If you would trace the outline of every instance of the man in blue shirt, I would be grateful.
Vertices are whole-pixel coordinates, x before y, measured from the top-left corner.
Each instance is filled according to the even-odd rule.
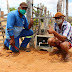
[[[32,37],[33,33],[33,31],[29,29],[32,27],[33,23],[32,17],[30,20],[30,24],[28,24],[27,18],[23,15],[25,14],[28,7],[28,5],[24,2],[22,2],[19,6],[18,10],[12,11],[8,14],[7,19],[6,32],[6,39],[4,43],[4,47],[6,47],[8,49],[12,50],[13,52],[17,52],[19,51],[15,49],[18,48],[19,48],[19,38],[21,37],[25,37],[21,44],[20,49],[26,49],[24,50],[28,49],[26,47],[27,45],[30,41]]]
[[[59,52],[60,50],[63,57],[64,61],[68,61],[69,53],[68,49],[69,50],[71,48],[72,44],[72,27],[70,23],[64,20],[64,16],[65,17],[61,12],[58,12],[54,15],[56,16],[52,18],[55,18],[56,23],[54,25],[54,30],[50,27],[48,30],[48,31],[50,34],[54,34],[54,37],[49,39],[48,40],[49,45],[57,47],[59,50]]]

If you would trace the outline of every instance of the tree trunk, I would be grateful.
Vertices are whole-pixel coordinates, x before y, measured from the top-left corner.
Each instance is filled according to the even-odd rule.
[[[8,14],[10,12],[9,7],[8,0],[7,1],[7,6]]]
[[[64,14],[65,2],[65,0],[63,0],[63,9],[62,13]]]
[[[68,20],[68,0],[66,0],[66,20]]]
[[[61,12],[62,10],[62,0],[58,0],[57,7],[57,12]]]
[[[26,0],[28,6],[27,15],[28,22],[30,23],[30,19],[32,15],[32,2],[34,1],[30,0]],[[34,47],[34,38],[32,38],[29,44],[30,47]]]

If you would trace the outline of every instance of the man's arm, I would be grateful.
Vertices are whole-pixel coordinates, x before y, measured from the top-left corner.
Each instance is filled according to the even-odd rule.
[[[65,36],[63,36],[59,34],[55,31],[53,31],[54,36],[57,37],[60,41],[64,41],[68,38]]]
[[[30,24],[28,24],[28,21],[25,17],[25,21],[24,28],[29,29],[32,27],[33,23],[33,19],[31,17],[30,22]]]
[[[63,27],[63,35],[58,34],[55,30],[53,33],[59,40],[64,41],[67,39],[70,39],[71,33],[71,27],[70,23],[67,23],[67,25]]]
[[[10,45],[14,46],[15,45],[15,41],[14,36],[10,36],[11,40],[10,41]]]
[[[54,30],[50,27],[47,31],[51,34],[55,34],[53,35],[58,38],[60,41],[64,41],[68,38],[65,36],[63,36],[59,34]]]
[[[7,30],[9,35],[11,39],[10,41],[10,45],[13,45],[11,46],[15,45],[14,35],[13,30],[14,25],[15,21],[15,16],[11,13],[9,13],[7,19]]]

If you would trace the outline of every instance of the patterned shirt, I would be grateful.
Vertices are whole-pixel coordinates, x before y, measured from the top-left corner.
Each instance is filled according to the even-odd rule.
[[[70,23],[66,21],[64,21],[62,25],[62,26],[61,30],[57,24],[56,22],[54,25],[54,30],[61,35],[68,37],[67,38],[67,42],[68,40],[71,44],[72,47],[72,27]]]

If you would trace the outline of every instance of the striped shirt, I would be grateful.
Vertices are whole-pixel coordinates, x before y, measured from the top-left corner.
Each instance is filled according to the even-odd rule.
[[[68,40],[71,44],[72,47],[72,27],[70,23],[66,21],[64,21],[62,25],[62,26],[61,30],[57,24],[56,22],[54,25],[54,30],[61,35],[68,37],[67,38],[67,42]]]

